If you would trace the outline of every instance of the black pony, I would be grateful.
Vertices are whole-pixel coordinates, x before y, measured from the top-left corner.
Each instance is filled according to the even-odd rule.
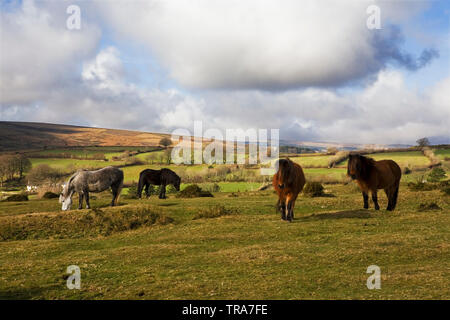
[[[159,199],[166,199],[166,185],[172,184],[178,192],[180,189],[180,185],[181,179],[176,173],[169,169],[165,168],[160,170],[144,169],[140,174],[138,188],[138,197],[141,198],[142,191],[145,186],[146,197],[149,197],[149,185],[161,185]]]

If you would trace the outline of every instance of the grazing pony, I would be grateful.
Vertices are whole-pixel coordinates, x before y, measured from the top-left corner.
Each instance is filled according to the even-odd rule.
[[[299,193],[301,192],[305,184],[305,177],[301,166],[287,158],[278,160],[278,172],[273,176],[272,183],[274,188],[277,193],[279,198],[277,203],[277,207],[281,214],[281,218],[290,222],[294,219],[294,211],[295,202]]]
[[[137,193],[139,198],[141,198],[142,191],[145,186],[146,197],[148,198],[150,196],[149,191],[149,185],[161,185],[159,199],[166,199],[166,185],[172,184],[178,192],[180,189],[181,178],[177,174],[171,170],[166,168],[164,168],[160,170],[144,169],[140,174]]]
[[[62,203],[62,210],[70,210],[72,203],[72,196],[76,191],[79,196],[79,204],[78,209],[82,209],[83,198],[85,198],[86,204],[86,208],[90,209],[89,198],[89,192],[101,192],[111,187],[113,198],[110,206],[118,205],[117,204],[123,185],[124,174],[122,170],[111,166],[109,166],[98,170],[92,171],[79,170],[69,178],[60,195],[59,202]]]
[[[371,192],[375,210],[379,210],[377,195],[377,189],[384,189],[388,199],[388,203],[387,210],[391,211],[395,209],[398,196],[399,185],[401,177],[401,170],[397,163],[392,160],[384,160],[376,161],[373,159],[357,154],[349,155],[347,175],[356,181],[362,191],[365,209],[369,208],[368,199],[368,192]]]

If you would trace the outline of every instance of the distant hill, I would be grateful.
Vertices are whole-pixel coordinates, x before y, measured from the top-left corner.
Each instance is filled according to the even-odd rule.
[[[168,137],[169,135],[165,134],[141,132],[136,131],[109,129],[44,123],[18,122],[0,121],[0,151],[7,151],[45,149],[64,147],[93,146],[157,146],[162,137]]]
[[[362,149],[373,149],[378,150],[382,149],[399,148],[406,148],[411,147],[411,145],[403,144],[368,144],[346,143],[325,142],[315,141],[305,141],[285,140],[281,140],[279,145],[293,146],[297,146],[319,151],[324,151],[328,148],[332,148],[333,147],[339,150],[349,150],[347,151]]]
[[[5,151],[36,150],[72,147],[101,146],[158,146],[160,140],[164,137],[170,137],[170,134],[144,132],[127,130],[109,129],[57,124],[26,122],[20,122],[0,121],[0,152]],[[409,145],[391,145],[375,144],[369,145],[349,143],[319,142],[310,142],[290,140],[280,140],[280,146],[290,146],[313,151],[323,151],[330,147],[335,147],[341,150],[353,150],[365,148],[376,149],[401,148],[409,147]],[[442,138],[436,139],[432,140],[449,141]],[[205,143],[211,141],[208,139],[202,139]]]

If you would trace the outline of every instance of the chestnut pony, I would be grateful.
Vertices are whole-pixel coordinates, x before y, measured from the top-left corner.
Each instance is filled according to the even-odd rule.
[[[298,194],[301,192],[305,184],[305,177],[301,166],[287,158],[278,160],[278,172],[273,176],[272,183],[274,188],[277,193],[279,198],[277,203],[277,207],[281,214],[281,218],[290,222],[294,219],[294,215],[293,211]]]
[[[391,211],[395,209],[398,196],[399,185],[401,177],[401,170],[397,163],[392,160],[384,160],[376,161],[373,159],[357,154],[349,154],[347,173],[354,181],[355,179],[362,192],[364,203],[364,208],[368,210],[368,192],[371,192],[375,210],[379,210],[377,195],[377,189],[384,189],[388,199],[388,203],[387,210]]]

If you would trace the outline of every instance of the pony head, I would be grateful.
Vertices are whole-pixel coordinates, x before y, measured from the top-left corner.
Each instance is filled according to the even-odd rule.
[[[350,154],[349,156],[347,168],[347,175],[353,180],[357,179],[359,177],[361,169],[361,165],[360,156],[358,155],[354,155]]]
[[[293,179],[293,175],[291,174],[292,168],[292,161],[288,158],[286,159],[279,159],[278,162],[278,173],[277,171],[278,179],[278,186],[280,189],[284,189],[286,185],[290,185],[291,184]]]
[[[358,179],[365,179],[369,173],[372,166],[373,166],[374,160],[370,158],[365,157],[359,154],[353,154],[355,155],[350,154],[349,156],[347,170],[347,175],[353,179],[353,180]]]
[[[60,203],[62,204],[62,210],[65,211],[70,210],[72,205],[72,196],[74,192],[70,190],[70,182],[65,185],[64,186],[62,192],[60,193],[59,202]]]

